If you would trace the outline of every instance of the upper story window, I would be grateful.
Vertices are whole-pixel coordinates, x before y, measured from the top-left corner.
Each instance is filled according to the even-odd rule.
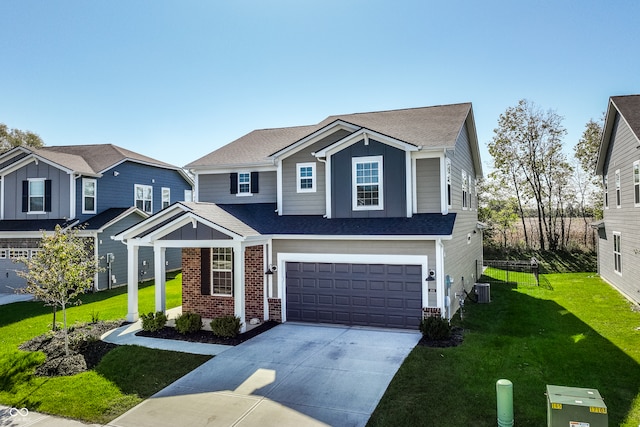
[[[365,157],[357,157],[352,159],[352,174],[353,178],[352,193],[352,204],[353,210],[379,210],[383,209],[383,164],[382,156],[369,156]]]
[[[640,161],[635,161],[633,164],[633,175],[634,195],[634,206],[640,206]]]
[[[135,206],[139,209],[147,213],[152,214],[152,207],[153,187],[148,185],[143,185],[135,184],[134,192],[135,196]]]
[[[621,207],[621,182],[620,171],[619,169],[615,171],[615,176],[616,196],[616,207],[619,208]]]
[[[445,161],[446,174],[447,198],[447,203],[448,207],[452,207],[451,199],[452,201],[451,180],[451,160],[448,158],[446,158]]]
[[[170,188],[162,187],[161,192],[162,201],[161,208],[163,209],[169,206],[170,204]]]
[[[466,172],[463,169],[462,174],[462,208],[464,209],[468,209],[469,207],[469,178]]]
[[[230,174],[230,193],[239,196],[249,196],[258,193],[259,189],[258,186],[259,172],[243,172],[235,173],[235,172]]]
[[[296,165],[297,173],[297,192],[316,192],[316,167],[315,163],[299,163]]]
[[[22,187],[22,212],[32,213],[36,214],[50,212],[51,210],[51,180],[43,178],[32,178],[23,181]]]
[[[608,175],[605,174],[603,177],[604,200],[604,206],[606,210],[609,206],[608,191]]]
[[[96,213],[96,186],[97,182],[95,179],[83,178],[82,181],[82,213]]]
[[[614,269],[616,273],[622,274],[622,268],[621,264],[622,260],[621,243],[621,234],[618,232],[613,232],[613,245],[614,265]]]

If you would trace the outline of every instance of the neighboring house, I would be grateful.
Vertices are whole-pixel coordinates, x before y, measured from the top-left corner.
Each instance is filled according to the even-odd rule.
[[[602,138],[597,161],[596,172],[602,179],[604,194],[603,220],[593,224],[598,230],[599,239],[598,250],[598,271],[600,276],[633,301],[640,304],[640,226],[640,95],[610,97],[608,105]]]
[[[195,176],[196,203],[178,203],[114,237],[128,244],[130,260],[136,260],[138,248],[152,246],[159,261],[165,248],[183,248],[183,311],[197,312],[206,319],[235,314],[244,323],[266,319],[407,328],[417,328],[423,315],[451,316],[458,308],[458,296],[471,289],[480,272],[482,257],[482,231],[477,220],[477,179],[483,175],[471,103],[454,105],[332,116],[313,126],[256,130],[186,166]],[[135,261],[129,272],[129,321],[138,318]],[[163,270],[156,269],[156,310],[164,310]]]
[[[43,231],[53,231],[57,224],[65,228],[81,225],[85,228],[80,234],[94,239],[95,252],[105,270],[97,275],[94,288],[100,290],[127,283],[127,251],[123,245],[112,240],[111,236],[135,224],[175,202],[191,199],[193,181],[182,169],[111,144],[96,145],[58,146],[38,148],[17,147],[0,155],[0,292],[11,292],[25,285],[25,280],[17,276],[16,271],[24,266],[15,262],[15,258],[31,256],[38,248]],[[151,250],[147,250],[140,259],[138,280],[153,277],[153,258]],[[166,268],[177,269],[181,268],[180,253],[177,249],[168,258]]]

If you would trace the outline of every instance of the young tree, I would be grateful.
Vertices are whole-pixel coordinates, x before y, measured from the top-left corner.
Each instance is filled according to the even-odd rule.
[[[17,129],[11,129],[6,125],[0,122],[0,153],[15,147],[23,145],[35,148],[39,148],[45,145],[40,136],[30,131],[24,131]]]
[[[94,256],[92,240],[79,237],[77,228],[64,230],[57,224],[53,234],[47,235],[44,231],[40,246],[40,250],[34,253],[31,258],[24,258],[20,260],[26,267],[26,271],[18,271],[19,275],[27,279],[27,285],[23,292],[33,294],[35,298],[42,301],[47,305],[61,308],[63,315],[63,326],[65,341],[65,354],[68,355],[68,339],[66,319],[66,308],[71,304],[81,304],[80,300],[75,298],[91,289],[95,275],[100,269],[98,261]]]

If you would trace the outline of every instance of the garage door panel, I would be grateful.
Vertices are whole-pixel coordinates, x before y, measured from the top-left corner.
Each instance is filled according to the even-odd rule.
[[[325,263],[286,263],[286,294],[287,316],[289,320],[405,328],[417,328],[422,312],[422,266],[404,265]]]

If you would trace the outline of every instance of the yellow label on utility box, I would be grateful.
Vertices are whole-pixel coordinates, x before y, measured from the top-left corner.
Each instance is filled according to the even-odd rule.
[[[551,403],[552,410],[553,409],[560,409],[561,411],[562,407],[562,404],[560,403]]]
[[[590,412],[592,413],[596,413],[607,414],[607,408],[605,407],[590,407]]]

